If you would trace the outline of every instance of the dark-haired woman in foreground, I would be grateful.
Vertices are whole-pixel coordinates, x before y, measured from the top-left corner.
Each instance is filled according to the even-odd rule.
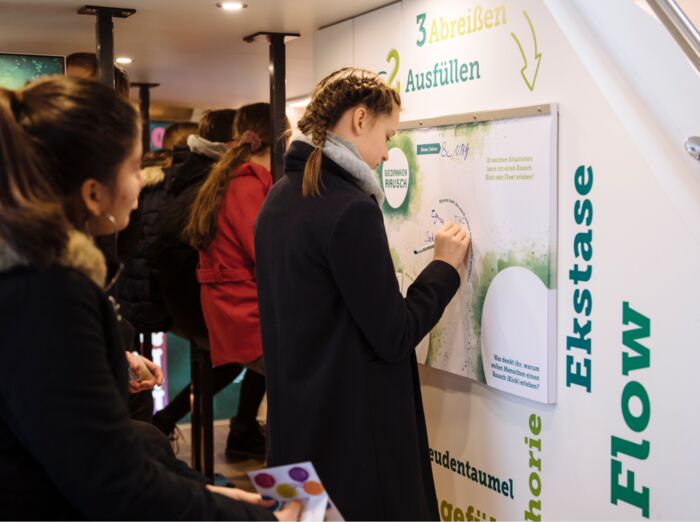
[[[162,455],[154,456],[133,428],[127,410],[127,367],[112,304],[103,291],[114,282],[105,281],[105,261],[90,237],[123,230],[140,191],[140,131],[137,114],[130,104],[106,86],[87,80],[48,77],[17,91],[0,90],[0,354],[0,508],[4,519],[275,519],[265,507],[232,499],[236,497],[260,504],[257,496],[234,490],[210,487],[175,472],[177,466]]]

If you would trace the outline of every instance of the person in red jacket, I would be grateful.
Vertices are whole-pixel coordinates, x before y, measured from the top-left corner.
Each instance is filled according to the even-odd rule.
[[[198,280],[201,286],[201,305],[208,331],[213,366],[239,362],[259,374],[264,374],[255,271],[254,224],[265,197],[273,182],[270,170],[270,148],[273,139],[270,124],[270,106],[266,103],[255,103],[240,108],[234,121],[234,136],[237,146],[227,152],[215,166],[197,194],[183,235],[190,244],[199,250]],[[227,446],[227,456],[236,458],[240,455],[229,454],[228,448],[241,447],[240,439],[256,440],[264,449],[264,442],[256,425],[244,426],[233,418]]]

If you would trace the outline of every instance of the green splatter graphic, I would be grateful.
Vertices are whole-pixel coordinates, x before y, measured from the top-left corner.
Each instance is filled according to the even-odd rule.
[[[468,123],[457,125],[454,129],[454,136],[463,136],[467,138],[470,149],[479,155],[484,151],[485,139],[494,123],[490,121],[482,122]]]
[[[401,263],[400,258],[400,256],[396,250],[392,247],[390,247],[390,252],[391,258],[395,268],[395,272],[403,273],[404,272],[404,268]]]
[[[429,335],[429,345],[425,363],[427,365],[432,366],[436,363],[435,359],[437,352],[438,354],[441,342],[440,341],[443,327],[438,323],[431,331]]]
[[[396,147],[400,148],[407,158],[409,170],[409,183],[406,196],[400,207],[396,208],[391,207],[385,199],[381,208],[386,218],[403,218],[407,217],[416,211],[416,205],[419,205],[422,190],[420,184],[418,173],[419,173],[419,168],[416,151],[416,147],[411,136],[410,131],[399,132],[390,139],[388,146],[389,150]],[[383,186],[382,175],[383,162],[376,167],[375,173],[380,186]]]
[[[472,319],[475,333],[480,340],[481,334],[481,323],[483,306],[489,286],[499,272],[509,267],[516,266],[527,268],[533,272],[549,290],[555,288],[556,278],[550,270],[550,263],[551,255],[548,251],[544,252],[531,248],[520,251],[498,252],[489,252],[485,253],[475,271],[472,299]]]
[[[549,284],[546,284],[547,288],[552,289],[557,289],[557,256],[556,247],[553,246],[549,251]]]
[[[476,378],[480,381],[478,382],[486,383],[485,368],[484,370],[483,359],[482,354],[480,348],[477,352],[475,366]]]

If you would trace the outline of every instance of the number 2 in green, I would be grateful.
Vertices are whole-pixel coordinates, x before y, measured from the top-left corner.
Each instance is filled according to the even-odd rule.
[[[387,63],[391,63],[394,59],[394,65],[387,82],[389,86],[400,92],[400,81],[397,81],[395,85],[393,85],[394,80],[398,74],[400,62],[399,54],[396,49],[391,49],[388,54],[386,58]]]

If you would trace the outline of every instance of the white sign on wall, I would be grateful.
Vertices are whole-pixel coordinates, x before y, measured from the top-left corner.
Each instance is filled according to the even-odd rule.
[[[378,167],[377,173],[386,196],[383,212],[396,270],[403,290],[415,279],[431,258],[432,251],[423,252],[423,246],[433,244],[435,229],[447,222],[455,222],[470,232],[472,240],[469,254],[462,271],[462,285],[438,324],[418,348],[418,361],[429,366],[474,379],[498,389],[543,403],[555,403],[556,383],[555,365],[556,343],[556,107],[531,107],[529,116],[509,118],[507,112],[478,122],[462,117],[451,118],[455,123],[443,121],[405,123],[389,144],[389,159]]]

